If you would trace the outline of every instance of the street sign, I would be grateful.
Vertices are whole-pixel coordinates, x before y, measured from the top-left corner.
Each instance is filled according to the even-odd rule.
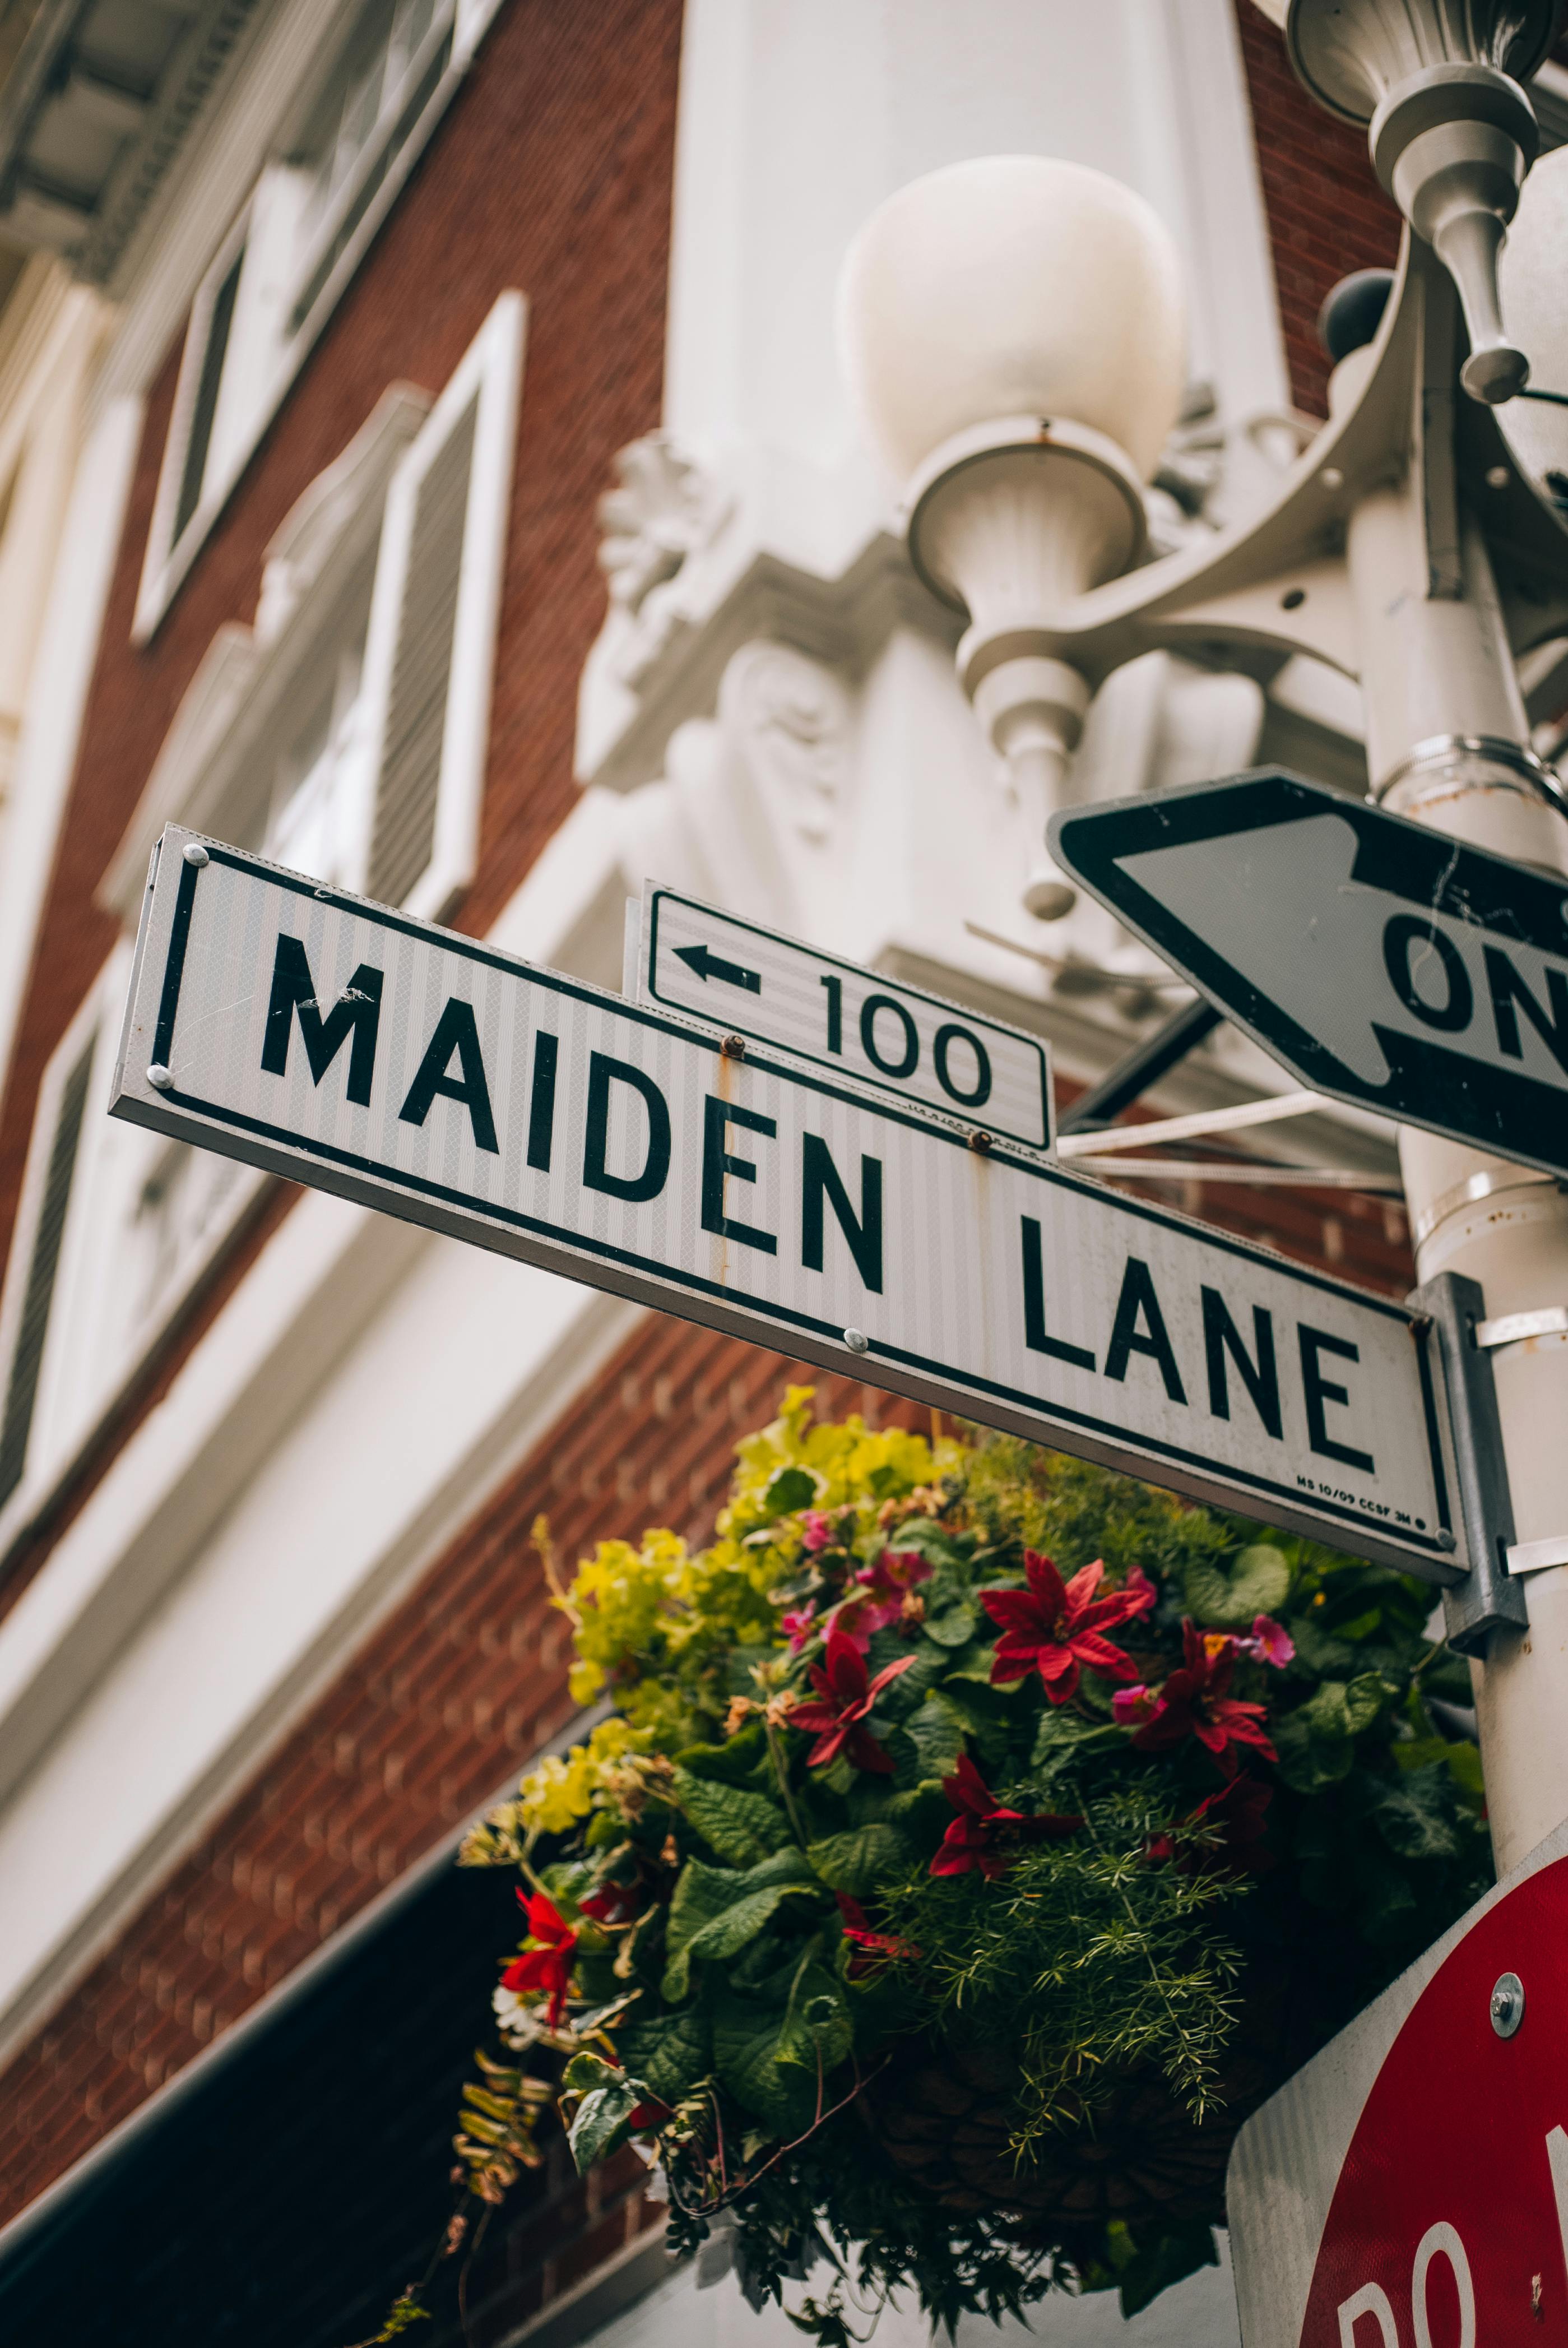
[[[852,1089],[790,1056],[727,1054],[687,1024],[170,828],[164,834],[144,908],[111,1113],[530,1262],[1172,1487],[1446,1581],[1468,1564],[1430,1320],[999,1142],[983,1150],[927,1113]]]
[[[1052,1091],[1047,1047],[1034,1036],[651,882],[644,890],[637,999],[703,1019],[725,1031],[782,1048],[835,1074],[917,1102],[969,1126],[1039,1148],[1052,1146]]]
[[[1560,1828],[1246,2123],[1232,2154],[1225,2197],[1244,2348],[1563,2348],[1568,2342],[1568,1828]]]
[[[1559,1174],[1568,1174],[1568,884],[1285,773],[1269,772],[1058,814],[1050,829],[1056,860],[1307,1086],[1335,1097]]]

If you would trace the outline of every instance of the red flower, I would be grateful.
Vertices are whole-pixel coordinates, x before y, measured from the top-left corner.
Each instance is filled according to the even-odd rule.
[[[1137,1704],[1124,1703],[1119,1715],[1125,1721],[1135,1710],[1145,1715],[1132,1734],[1132,1744],[1145,1751],[1173,1745],[1191,1734],[1206,1749],[1227,1777],[1235,1775],[1240,1757],[1233,1748],[1245,1745],[1273,1762],[1278,1757],[1261,1724],[1267,1718],[1265,1704],[1229,1698],[1227,1693],[1236,1660],[1237,1642],[1225,1634],[1200,1632],[1190,1620],[1184,1622],[1184,1663],[1171,1673],[1158,1691],[1139,1691]]]
[[[1000,1631],[991,1676],[993,1683],[1020,1679],[1037,1667],[1051,1704],[1066,1703],[1078,1689],[1081,1664],[1109,1679],[1133,1680],[1136,1670],[1126,1655],[1101,1634],[1102,1631],[1149,1611],[1157,1600],[1153,1584],[1135,1567],[1125,1589],[1103,1598],[1095,1598],[1105,1570],[1102,1560],[1084,1567],[1065,1584],[1051,1560],[1026,1550],[1027,1591],[982,1591],[982,1603]]]
[[[1222,1828],[1225,1840],[1220,1850],[1204,1855],[1212,1865],[1229,1857],[1233,1866],[1258,1869],[1269,1863],[1269,1855],[1252,1848],[1261,1843],[1266,1830],[1266,1814],[1273,1799],[1273,1789],[1246,1774],[1237,1774],[1224,1787],[1206,1797],[1193,1813],[1194,1822],[1206,1820]]]
[[[875,1968],[877,1960],[917,1959],[921,1952],[914,1944],[894,1934],[883,1934],[871,1930],[861,1903],[841,1891],[835,1896],[843,1921],[843,1936],[853,1950],[846,1971],[848,1979],[858,1979]]]
[[[547,2024],[557,2029],[564,2018],[578,1935],[564,1920],[546,1894],[538,1892],[526,1898],[520,1890],[516,1896],[528,1913],[529,1936],[546,1945],[522,1953],[506,1968],[500,1986],[512,1993],[544,1992],[548,1993]]]
[[[790,1714],[790,1725],[816,1734],[817,1741],[807,1756],[809,1767],[827,1766],[843,1749],[856,1768],[889,1775],[893,1762],[864,1725],[880,1691],[915,1662],[914,1654],[898,1659],[868,1683],[865,1661],[849,1636],[835,1625],[827,1639],[825,1665],[812,1665],[808,1677],[821,1700],[796,1705]]]
[[[1256,1849],[1266,1832],[1266,1813],[1273,1798],[1272,1789],[1247,1775],[1237,1775],[1197,1805],[1178,1826],[1149,1838],[1144,1854],[1151,1862],[1175,1859],[1181,1871],[1190,1873],[1202,1869],[1224,1872],[1260,1870],[1274,1863],[1269,1853]],[[1178,1858],[1178,1840],[1183,1829],[1207,1822],[1222,1830],[1219,1844],[1200,1849],[1187,1843]]]
[[[627,1921],[636,1913],[640,1887],[609,1879],[598,1890],[579,1903],[581,1913],[601,1925],[612,1925]]]
[[[671,2108],[655,2097],[636,2105],[628,2116],[627,2125],[632,2134],[657,2132],[672,2116]]]
[[[962,1755],[954,1775],[941,1781],[949,1802],[959,1814],[948,1828],[943,1842],[930,1863],[930,1874],[949,1877],[977,1868],[989,1881],[1004,1873],[1018,1854],[996,1849],[997,1842],[1044,1836],[1060,1839],[1082,1826],[1082,1817],[1049,1814],[1030,1816],[1000,1806],[968,1755]]]

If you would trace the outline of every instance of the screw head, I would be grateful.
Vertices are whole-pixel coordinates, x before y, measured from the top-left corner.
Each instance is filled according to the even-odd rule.
[[[1484,477],[1487,486],[1494,490],[1502,490],[1510,486],[1512,475],[1508,467],[1499,464],[1488,469]]]
[[[1446,1551],[1455,1550],[1458,1545],[1457,1535],[1449,1528],[1440,1528],[1435,1536],[1438,1546]]]
[[[182,851],[184,862],[197,869],[205,868],[210,861],[209,851],[198,842],[189,842]]]
[[[1344,487],[1346,477],[1341,468],[1332,466],[1323,468],[1318,477],[1321,486],[1329,492],[1336,492]]]
[[[174,1082],[172,1072],[166,1065],[154,1063],[149,1066],[147,1072],[147,1081],[156,1088],[162,1090],[171,1088]]]
[[[733,1059],[739,1060],[744,1057],[746,1046],[744,1039],[738,1035],[733,1034],[723,1038],[720,1047],[723,1056]]]
[[[1501,2039],[1511,2038],[1519,2030],[1524,2015],[1525,1994],[1522,1983],[1516,1973],[1508,1971],[1499,1977],[1491,1991],[1489,2008],[1490,2019],[1494,2033]]]
[[[970,1131],[968,1138],[968,1146],[971,1151],[980,1155],[989,1154],[993,1146],[993,1137],[989,1132],[980,1128],[975,1128]]]
[[[856,1328],[847,1326],[843,1333],[844,1343],[851,1352],[863,1354],[869,1350],[870,1341],[866,1334]]]

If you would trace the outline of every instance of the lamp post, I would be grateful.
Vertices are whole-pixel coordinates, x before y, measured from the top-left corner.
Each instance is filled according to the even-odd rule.
[[[957,663],[978,715],[1040,816],[1064,802],[1071,757],[1091,694],[1122,662],[1162,646],[1210,664],[1307,653],[1361,683],[1371,796],[1393,809],[1495,852],[1568,876],[1568,820],[1555,779],[1532,752],[1515,664],[1532,647],[1568,633],[1568,531],[1509,449],[1492,409],[1523,386],[1528,359],[1504,331],[1496,259],[1539,141],[1522,76],[1534,71],[1561,26],[1558,0],[1258,0],[1284,30],[1299,76],[1331,110],[1367,124],[1373,162],[1408,221],[1399,269],[1379,319],[1363,287],[1331,314],[1330,418],[1259,516],[1141,570],[1143,479],[1176,413],[1183,349],[1174,255],[1148,208],[1099,174],[1036,158],[993,159],[938,172],[893,196],[864,228],[846,265],[841,314],[847,369],[872,437],[905,479],[911,560],[938,593],[970,615]],[[1506,1869],[1568,1816],[1568,1334],[1504,1344],[1492,1356],[1519,1544],[1553,1544],[1562,1558],[1529,1578],[1529,1623],[1500,1622],[1472,1665],[1494,1846]],[[1460,1272],[1481,1284],[1488,1320],[1568,1305],[1568,1199],[1555,1181],[1509,1161],[1404,1128],[1399,1151],[1420,1279]],[[1048,919],[1071,909],[1068,884],[1042,860],[1029,873],[1025,901]]]

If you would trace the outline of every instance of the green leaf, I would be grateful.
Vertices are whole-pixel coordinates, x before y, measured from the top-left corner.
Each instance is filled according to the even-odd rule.
[[[600,2087],[583,2096],[569,2130],[569,2142],[578,2171],[582,2174],[611,2149],[636,2106],[648,2098],[642,2082],[625,2078],[617,2084]]]
[[[820,2070],[824,2077],[848,2055],[853,2041],[853,2026],[838,1982],[821,1963],[805,1963],[796,1975],[778,2043],[778,2059],[810,2072],[815,2081]]]
[[[1064,1767],[1091,1753],[1122,1747],[1126,1743],[1125,1732],[1113,1723],[1109,1725],[1090,1723],[1064,1708],[1048,1707],[1040,1719],[1031,1756],[1031,1769],[1045,1781],[1060,1774]]]
[[[808,1846],[806,1856],[822,1879],[835,1890],[858,1898],[873,1890],[878,1881],[900,1871],[912,1861],[913,1849],[903,1834],[892,1824],[874,1823],[823,1838]]]
[[[778,1471],[768,1485],[764,1498],[764,1505],[775,1517],[795,1512],[811,1506],[817,1497],[817,1480],[810,1472],[799,1467],[790,1466]]]
[[[765,1796],[694,1775],[688,1769],[679,1766],[673,1771],[671,1799],[718,1856],[746,1866],[766,1857],[789,1841],[790,1830],[783,1810]]]
[[[1348,1776],[1355,1762],[1355,1747],[1348,1735],[1326,1734],[1315,1727],[1309,1704],[1276,1723],[1272,1732],[1281,1776],[1288,1787],[1303,1794],[1315,1793]]]
[[[661,1993],[672,2004],[684,1999],[690,1989],[690,1966],[694,1957],[721,1958],[737,1953],[760,1931],[792,1890],[820,1893],[820,1884],[802,1854],[792,1849],[743,1873],[712,1868],[695,1859],[689,1861],[679,1880],[671,1905],[666,1938],[667,1964]]]
[[[1399,1856],[1412,1859],[1452,1858],[1460,1849],[1451,1818],[1446,1770],[1438,1766],[1409,1772],[1385,1790],[1368,1813],[1384,1842]]]
[[[652,2095],[673,2107],[711,2069],[712,2055],[709,2017],[701,2006],[695,2005],[617,2033],[617,2043],[629,2070],[646,2080]]]
[[[1289,1596],[1290,1569],[1286,1556],[1270,1543],[1255,1543],[1242,1550],[1228,1572],[1208,1559],[1194,1559],[1188,1563],[1183,1581],[1187,1610],[1197,1623],[1235,1630],[1249,1628],[1257,1613],[1275,1614]]]
[[[610,2063],[596,2053],[582,2051],[574,2054],[565,2067],[562,2076],[562,2086],[572,2093],[586,2094],[603,2086],[620,2084],[625,2075],[620,2066]]]
[[[767,2123],[772,2130],[787,2138],[801,2135],[811,2124],[816,2103],[815,2066],[809,2078],[795,2064],[781,2060],[780,2036],[785,2015],[782,2005],[771,2006],[756,1999],[725,1992],[717,2002],[712,2028],[713,2060],[718,2077],[745,2110]]]
[[[1357,1735],[1370,1725],[1379,1714],[1390,1692],[1381,1678],[1376,1673],[1362,1673],[1349,1682],[1345,1692],[1346,1708],[1351,1735]]]
[[[763,1723],[754,1719],[722,1744],[697,1743],[672,1755],[675,1764],[698,1777],[734,1786],[761,1781],[770,1766]]]
[[[988,1685],[991,1684],[991,1673],[995,1660],[995,1648],[984,1640],[973,1640],[953,1655],[944,1674],[946,1681],[960,1680]]]
[[[958,1704],[940,1692],[935,1692],[901,1725],[917,1749],[919,1779],[942,1778],[952,1774],[965,1747],[966,1720]]]
[[[940,1613],[926,1615],[923,1625],[926,1635],[938,1645],[950,1650],[963,1648],[973,1639],[978,1622],[977,1610],[968,1601],[963,1601],[952,1605]]]

